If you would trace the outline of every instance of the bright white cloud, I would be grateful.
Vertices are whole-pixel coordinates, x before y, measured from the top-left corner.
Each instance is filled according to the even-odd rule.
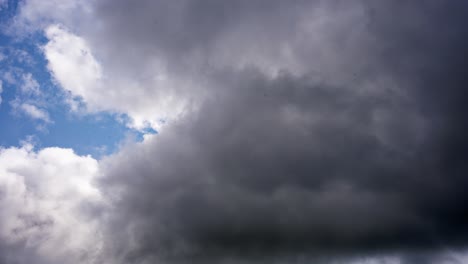
[[[92,182],[98,172],[98,162],[89,156],[78,156],[71,149],[53,148],[46,148],[36,152],[30,144],[26,144],[19,148],[0,149],[0,213],[3,222],[0,228],[0,240],[6,241],[8,247],[20,243],[25,245],[25,250],[30,249],[41,258],[52,263],[65,263],[73,263],[81,257],[96,254],[99,249],[99,233],[96,229],[96,219],[88,218],[88,213],[101,207],[102,200],[99,190],[94,187]],[[26,253],[15,252],[21,255]]]
[[[59,83],[66,89],[72,92],[73,94],[87,98],[91,96],[92,88],[98,86],[102,75],[100,66],[96,61],[84,40],[72,34],[58,26],[49,26],[46,31],[46,35],[50,40],[44,48],[45,54],[49,62],[48,66],[50,70]]]
[[[49,41],[44,47],[44,52],[48,62],[48,67],[54,77],[63,88],[71,92],[73,96],[81,98],[86,104],[87,110],[92,112],[99,111],[111,111],[128,114],[132,120],[128,125],[138,129],[149,127],[157,128],[165,120],[175,117],[182,113],[187,105],[187,100],[180,97],[175,86],[187,86],[187,82],[176,80],[167,80],[163,72],[163,67],[156,62],[152,64],[155,72],[149,79],[145,76],[143,81],[137,77],[128,76],[114,71],[111,66],[105,71],[94,55],[87,42],[82,38],[57,25],[51,25],[45,31]],[[70,100],[75,111],[79,110],[75,100]]]

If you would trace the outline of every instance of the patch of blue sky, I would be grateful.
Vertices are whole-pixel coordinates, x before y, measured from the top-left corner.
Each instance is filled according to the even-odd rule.
[[[142,131],[132,130],[125,125],[126,116],[114,113],[80,114],[71,112],[66,100],[71,96],[58,87],[47,69],[47,62],[40,48],[48,41],[41,32],[19,38],[9,35],[0,29],[0,79],[2,83],[2,88],[0,108],[0,147],[18,146],[23,140],[32,138],[38,148],[53,146],[71,148],[80,155],[91,155],[98,158],[116,151],[122,141],[130,139],[140,141],[145,133],[157,133],[150,128]],[[3,28],[16,11],[17,2],[9,1],[7,5],[0,9],[0,22]],[[21,109],[30,111],[21,111]]]

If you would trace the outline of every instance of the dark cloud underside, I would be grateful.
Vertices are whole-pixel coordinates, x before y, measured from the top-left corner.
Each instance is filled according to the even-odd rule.
[[[117,202],[116,217],[108,229],[113,231],[127,228],[135,239],[134,249],[125,243],[115,242],[126,249],[130,260],[163,256],[172,259],[226,257],[274,257],[297,255],[363,254],[381,252],[403,252],[465,246],[468,224],[467,167],[468,152],[466,106],[466,59],[468,32],[463,22],[468,9],[463,1],[442,2],[438,1],[370,1],[363,3],[365,12],[358,22],[366,24],[364,37],[359,40],[366,49],[363,57],[356,58],[350,54],[356,47],[343,46],[344,50],[332,57],[351,67],[334,72],[330,79],[311,72],[296,74],[287,70],[275,77],[270,77],[254,66],[242,70],[210,68],[206,76],[210,81],[212,95],[197,113],[178,121],[148,144],[127,149],[108,162],[107,176],[101,187],[111,193],[115,188],[123,189],[123,197]],[[265,7],[254,3],[230,7],[227,15],[220,15],[227,6],[204,1],[202,6],[184,5],[184,12],[200,34],[185,36],[191,40],[180,45],[195,45],[200,41],[207,41],[202,46],[211,45],[228,25],[242,22],[243,15],[259,14],[254,21],[267,28],[270,22],[269,11],[286,10],[295,3],[272,3]],[[276,22],[280,28],[266,29],[276,33],[294,23],[294,13],[285,12]],[[353,24],[338,23],[339,32],[353,31]],[[338,83],[332,78],[340,79],[349,74],[355,75],[354,80]],[[342,9],[350,6],[338,1],[330,4]],[[277,34],[269,34],[273,46]]]

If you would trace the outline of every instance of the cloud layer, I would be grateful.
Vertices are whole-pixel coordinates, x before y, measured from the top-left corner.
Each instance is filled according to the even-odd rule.
[[[313,261],[327,263],[463,263],[465,256],[455,253],[466,249],[468,229],[467,161],[468,155],[466,93],[466,60],[468,33],[463,21],[468,7],[464,2],[351,1],[182,1],[105,1],[62,4],[54,12],[42,7],[41,1],[24,2],[15,26],[24,30],[43,29],[49,41],[43,48],[51,73],[60,85],[83,103],[88,111],[112,111],[126,114],[133,120],[129,125],[138,128],[149,126],[160,130],[157,135],[147,136],[143,142],[124,147],[118,153],[98,161],[59,148],[42,150],[37,153],[24,148],[3,150],[1,156],[15,155],[24,160],[42,161],[49,153],[62,153],[71,162],[61,163],[61,158],[47,159],[37,168],[32,165],[8,178],[17,179],[15,186],[25,186],[29,171],[36,171],[58,162],[65,170],[47,171],[45,180],[37,184],[52,203],[61,199],[61,193],[71,188],[71,208],[59,213],[70,217],[61,220],[36,200],[38,211],[53,220],[51,243],[84,215],[75,205],[90,207],[82,232],[99,232],[99,236],[84,236],[67,240],[56,240],[71,246],[95,243],[99,245],[96,254],[82,255],[79,261],[121,263],[272,263]],[[58,190],[51,187],[55,178],[62,174],[82,182],[65,181]],[[52,253],[41,247],[32,248],[51,260]],[[0,168],[10,175],[12,170],[6,161]],[[3,241],[15,241],[6,230]],[[34,233],[21,239],[27,242],[35,237]],[[5,215],[16,216],[22,213],[8,211]],[[14,197],[26,191],[12,191]]]

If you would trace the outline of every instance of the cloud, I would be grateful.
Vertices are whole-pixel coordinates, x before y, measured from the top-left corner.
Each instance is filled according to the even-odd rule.
[[[19,107],[25,114],[34,119],[37,119],[42,120],[48,123],[51,122],[49,117],[48,113],[41,109],[40,109],[33,105],[25,103],[24,103],[19,106]]]
[[[2,102],[1,94],[3,91],[3,83],[0,79],[0,105]]]
[[[46,123],[51,123],[52,121],[47,111],[29,103],[22,103],[18,100],[14,100],[10,102],[10,103],[14,111],[17,112],[21,113],[33,119],[40,120]]]
[[[341,83],[355,79],[352,71],[338,78],[333,74],[337,71],[346,72],[348,67],[357,67],[350,62],[345,65],[340,58],[343,49],[337,45],[342,39],[348,42],[349,56],[361,59],[363,54],[361,37],[368,38],[359,29],[366,27],[362,17],[365,11],[361,5],[343,5],[343,11],[327,4],[298,1],[290,5],[275,1],[268,5],[243,1],[233,4],[217,4],[202,1],[195,3],[182,1],[166,7],[164,1],[146,1],[134,6],[129,6],[123,1],[87,6],[95,12],[86,12],[84,8],[62,10],[72,16],[90,17],[77,22],[59,18],[60,27],[56,25],[44,27],[49,41],[43,48],[52,73],[64,89],[71,91],[73,95],[81,97],[91,112],[101,110],[114,111],[128,114],[134,122],[130,125],[139,129],[149,126],[159,130],[163,121],[175,120],[197,109],[211,94],[211,86],[207,74],[218,69],[229,68],[241,70],[247,67],[255,67],[272,77],[285,69],[298,74],[313,72],[329,81]],[[346,31],[341,27],[342,23],[354,24],[358,33]],[[45,13],[42,20],[47,21],[56,18],[55,13]],[[31,15],[23,11],[20,17],[29,22]],[[341,16],[339,23],[329,17]],[[370,62],[366,61],[362,66],[371,67]],[[123,16],[113,16],[120,12]],[[332,32],[329,37],[326,32]],[[32,1],[31,6],[37,5]],[[203,14],[208,11],[211,15]]]
[[[55,78],[64,89],[70,91],[72,95],[80,98],[85,102],[88,111],[93,112],[104,110],[128,114],[132,119],[129,126],[139,129],[143,129],[148,126],[156,128],[167,118],[176,116],[182,112],[185,104],[181,103],[173,92],[166,93],[162,90],[147,90],[148,86],[152,85],[156,86],[171,85],[165,81],[163,76],[155,75],[143,83],[133,81],[131,77],[124,75],[122,79],[117,71],[103,72],[101,65],[93,55],[93,53],[84,39],[71,33],[62,27],[54,25],[46,28],[46,35],[50,40],[44,47],[44,53],[49,63],[48,67]],[[72,108],[76,111],[80,110],[73,105],[80,105],[71,99]]]
[[[46,34],[48,41],[44,48],[50,71],[61,86],[82,99],[89,111],[114,111],[128,114],[133,120],[132,127],[141,128],[147,125],[158,128],[160,120],[168,121],[157,135],[147,136],[143,142],[128,146],[99,162],[99,177],[96,190],[108,205],[104,218],[94,212],[102,240],[100,258],[113,263],[278,263],[282,262],[363,263],[455,263],[464,261],[463,252],[467,248],[468,219],[466,185],[468,151],[466,107],[466,52],[468,33],[464,24],[466,3],[428,1],[413,3],[362,1],[246,1],[224,2],[206,1],[142,1],[137,4],[126,1],[102,1],[82,7],[59,8],[62,13],[40,9],[33,15],[27,12],[39,2],[28,2],[22,8],[19,20],[34,21]]]
[[[90,11],[88,7],[90,1],[61,0],[50,0],[46,1],[32,0],[18,2],[18,14],[16,15],[14,20],[9,21],[9,24],[5,31],[5,32],[18,37],[25,37],[31,32],[48,26],[55,21],[61,21],[64,23],[77,23],[81,19],[82,12]]]
[[[0,10],[6,7],[8,7],[8,1],[6,0],[0,0]]]
[[[4,73],[2,77],[4,81],[10,84],[16,84],[17,82],[15,75],[16,74],[12,71],[8,71],[4,72]]]
[[[102,198],[100,192],[92,183],[98,169],[97,161],[88,156],[77,156],[71,149],[51,148],[45,148],[36,152],[31,145],[26,144],[19,148],[0,148],[0,214],[2,221],[2,225],[0,229],[0,263],[7,263],[77,263],[80,259],[93,257],[99,250],[99,233],[96,227],[96,214],[102,206]]]
[[[49,105],[45,98],[46,97],[41,90],[38,82],[31,73],[25,72],[23,69],[14,67],[4,74],[3,79],[10,85],[17,89],[16,90],[15,99],[9,101],[13,115],[14,114],[21,114],[35,120],[39,120],[45,123],[53,123],[47,110],[46,109]]]
[[[39,84],[33,77],[31,73],[25,73],[23,74],[22,75],[22,82],[23,82],[20,89],[23,93],[34,95],[39,95],[40,93],[40,88]]]
[[[281,257],[309,252],[320,255],[335,251],[342,253],[371,251],[378,242],[377,248],[396,249],[431,244],[431,240],[425,237],[437,223],[436,216],[414,210],[418,199],[426,199],[427,192],[413,193],[419,182],[412,180],[412,170],[426,170],[412,165],[419,160],[419,141],[428,135],[421,134],[418,124],[422,119],[411,104],[391,95],[379,99],[369,94],[359,95],[345,87],[327,86],[315,81],[313,76],[295,77],[289,74],[270,79],[255,71],[246,71],[232,76],[220,76],[223,85],[230,87],[213,100],[205,104],[197,114],[165,128],[161,133],[140,145],[122,151],[106,162],[106,177],[100,186],[105,193],[113,194],[123,190],[117,204],[118,209],[111,230],[127,230],[110,239],[124,244],[117,247],[119,252],[138,257],[192,258],[198,256],[206,259],[229,256],[254,257]],[[391,118],[382,120],[373,114],[385,112]],[[132,245],[126,244],[120,236],[132,236]],[[380,134],[379,130],[381,126],[392,129]],[[397,141],[398,136],[406,139]]]
[[[48,66],[54,77],[64,89],[71,91],[74,95],[86,98],[93,97],[90,93],[95,86],[99,86],[99,82],[102,77],[100,65],[96,61],[91,53],[84,40],[68,32],[64,29],[58,26],[51,26],[46,29],[46,35],[50,40],[44,48],[45,55],[49,62]]]
[[[458,5],[431,3],[420,5],[365,4],[361,6],[333,4],[315,7],[335,18],[329,31],[316,29],[324,20],[312,16],[307,28],[320,35],[304,36],[293,51],[304,66],[304,71],[286,66],[283,72],[272,74],[254,59],[249,67],[239,67],[234,57],[227,68],[215,59],[204,76],[209,95],[197,111],[167,127],[157,136],[141,145],[121,151],[107,164],[106,177],[101,186],[106,194],[120,193],[114,221],[111,225],[111,238],[121,256],[128,262],[164,260],[218,261],[228,259],[273,259],[299,255],[326,256],[413,251],[465,246],[467,214],[464,202],[467,142],[459,132],[466,131],[464,79],[465,62],[461,59],[468,36],[460,21],[463,13]],[[281,34],[281,23],[267,19],[277,3],[261,8],[249,3],[231,18],[203,15],[222,13],[223,6],[201,1],[200,6],[188,4],[182,8],[184,16],[170,25],[194,25],[172,38],[154,34],[163,40],[153,39],[150,30],[158,31],[158,25],[144,29],[152,16],[141,10],[159,10],[149,4],[144,8],[125,5],[129,19],[114,37],[121,43],[126,39],[159,45],[178,62],[193,52],[203,55],[186,63],[196,65],[215,57],[214,45],[223,41],[223,35],[231,36],[241,20],[262,28],[270,44],[263,48],[281,52],[277,43],[294,44],[295,39]],[[308,5],[298,3],[302,8],[286,13],[294,27]],[[333,50],[323,57],[306,56],[316,37],[322,40],[312,52]],[[255,45],[258,38],[247,38],[250,29],[242,29],[238,39]],[[113,23],[123,19],[111,15],[116,9],[102,9]],[[388,9],[402,17],[397,22],[385,15]],[[160,43],[178,38],[188,38],[182,43]],[[436,263],[436,257],[431,256],[420,263]],[[250,22],[249,11],[257,15]]]

